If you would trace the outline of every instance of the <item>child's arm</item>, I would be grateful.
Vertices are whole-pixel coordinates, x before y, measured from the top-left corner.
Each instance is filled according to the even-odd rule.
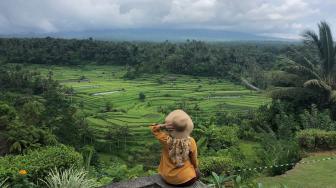
[[[152,134],[157,138],[155,139],[158,139],[162,144],[167,142],[168,136],[169,135],[162,130],[165,129],[166,125],[164,124],[155,124],[151,126],[150,126]]]
[[[191,146],[191,151],[190,158],[191,162],[195,169],[198,168],[197,152],[197,146],[195,141],[193,140],[195,139],[192,139]]]

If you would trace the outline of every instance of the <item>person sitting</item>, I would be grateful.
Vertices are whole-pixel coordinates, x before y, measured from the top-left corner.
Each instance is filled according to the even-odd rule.
[[[160,163],[158,170],[160,175],[166,183],[171,185],[178,186],[187,186],[191,185],[198,180],[200,176],[200,172],[198,168],[197,153],[197,145],[194,139],[190,135],[192,131],[194,126],[192,120],[188,114],[182,110],[173,110],[165,119],[165,124],[154,124],[150,127],[153,134],[159,141],[162,145],[162,151]]]

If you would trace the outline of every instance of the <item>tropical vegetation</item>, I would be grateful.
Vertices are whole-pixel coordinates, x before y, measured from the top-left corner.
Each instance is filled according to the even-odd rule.
[[[260,187],[271,184],[270,180],[282,179],[280,175],[287,172],[312,152],[328,151],[336,149],[336,64],[336,48],[330,27],[325,21],[318,24],[318,33],[311,31],[304,31],[302,43],[269,42],[240,42],[212,43],[197,41],[187,41],[179,44],[167,41],[162,43],[98,41],[93,39],[17,38],[0,38],[0,187],[97,187],[120,181],[155,174],[160,157],[160,144],[151,136],[148,126],[153,123],[162,122],[165,116],[172,110],[178,108],[185,110],[193,119],[195,128],[192,136],[197,140],[199,155],[200,169],[203,175],[201,180],[215,187]],[[279,181],[277,185],[286,187],[285,181]]]

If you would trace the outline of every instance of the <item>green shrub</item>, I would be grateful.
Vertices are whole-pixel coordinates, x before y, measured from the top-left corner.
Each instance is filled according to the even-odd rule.
[[[239,127],[235,126],[220,126],[212,125],[206,126],[200,125],[195,129],[193,134],[198,141],[197,143],[200,149],[200,153],[201,155],[206,152],[205,149],[217,151],[222,149],[226,149],[233,146],[238,145],[239,141],[238,137]]]
[[[301,127],[303,127],[305,129],[321,129],[333,131],[336,130],[336,122],[333,121],[330,116],[330,112],[328,110],[324,111],[319,111],[316,105],[312,105],[310,109],[305,109],[303,113],[299,115],[300,119]]]
[[[0,181],[0,187],[2,188],[6,188],[10,187],[6,184],[7,178],[3,180],[1,178]]]
[[[297,139],[299,144],[301,148],[312,151],[321,150],[327,150],[336,149],[336,131],[328,131],[317,129],[307,129],[301,131],[297,133]]]
[[[258,165],[263,166],[271,166],[275,165],[291,163],[295,163],[299,161],[301,157],[300,149],[298,144],[296,141],[292,140],[277,140],[272,137],[265,135],[264,136],[263,141],[262,139],[260,143],[261,147],[257,150],[258,159],[259,158],[261,163]],[[268,168],[264,170],[267,174],[272,175],[278,175],[282,174],[293,167],[294,166],[281,166],[283,167],[272,168]]]
[[[59,169],[67,169],[71,167],[80,167],[83,163],[83,159],[82,155],[75,151],[73,148],[62,145],[57,146],[53,146],[45,147],[35,150],[30,151],[24,155],[18,155],[14,156],[10,155],[0,158],[0,179],[9,178],[8,182],[15,184],[15,181],[23,175],[18,174],[21,169],[27,171],[26,175],[30,181],[35,182],[39,179],[43,178],[49,173],[50,169],[54,169],[55,167]]]
[[[226,156],[203,156],[199,158],[199,162],[200,166],[199,167],[201,172],[206,176],[210,175],[211,173],[212,172],[221,173],[225,171],[228,171],[233,169],[235,165],[232,159]]]
[[[146,95],[142,92],[140,92],[139,95],[139,99],[140,101],[144,101],[146,99]]]

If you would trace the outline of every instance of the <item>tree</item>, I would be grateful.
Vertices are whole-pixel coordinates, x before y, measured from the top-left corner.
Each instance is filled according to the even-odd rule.
[[[146,95],[142,92],[140,92],[139,95],[139,100],[144,101],[146,97]]]
[[[30,101],[26,103],[25,103],[22,108],[22,115],[21,115],[23,120],[24,120],[26,124],[31,125],[38,125],[39,123],[42,119],[41,117],[43,112],[44,112],[45,108],[43,104],[37,101]]]
[[[319,32],[318,34],[313,31],[309,30],[303,33],[305,47],[309,50],[311,54],[306,54],[300,53],[294,49],[293,49],[297,55],[302,56],[301,60],[295,61],[287,58],[287,65],[283,70],[290,75],[295,75],[295,82],[297,83],[292,86],[273,91],[272,96],[274,98],[296,100],[301,99],[310,104],[315,103],[321,107],[330,106],[330,104],[335,104],[336,100],[336,91],[335,93],[336,85],[336,48],[329,25],[325,22],[318,23]],[[313,58],[315,54],[319,58]]]
[[[12,124],[16,117],[17,116],[16,113],[15,109],[4,103],[0,102],[0,155],[1,155],[7,152],[9,148],[9,145],[7,141],[7,135],[5,134],[8,127]]]
[[[114,108],[112,103],[109,101],[108,100],[105,104],[105,108],[104,106],[105,110],[104,108],[105,112],[109,112],[113,111],[113,107]]]

